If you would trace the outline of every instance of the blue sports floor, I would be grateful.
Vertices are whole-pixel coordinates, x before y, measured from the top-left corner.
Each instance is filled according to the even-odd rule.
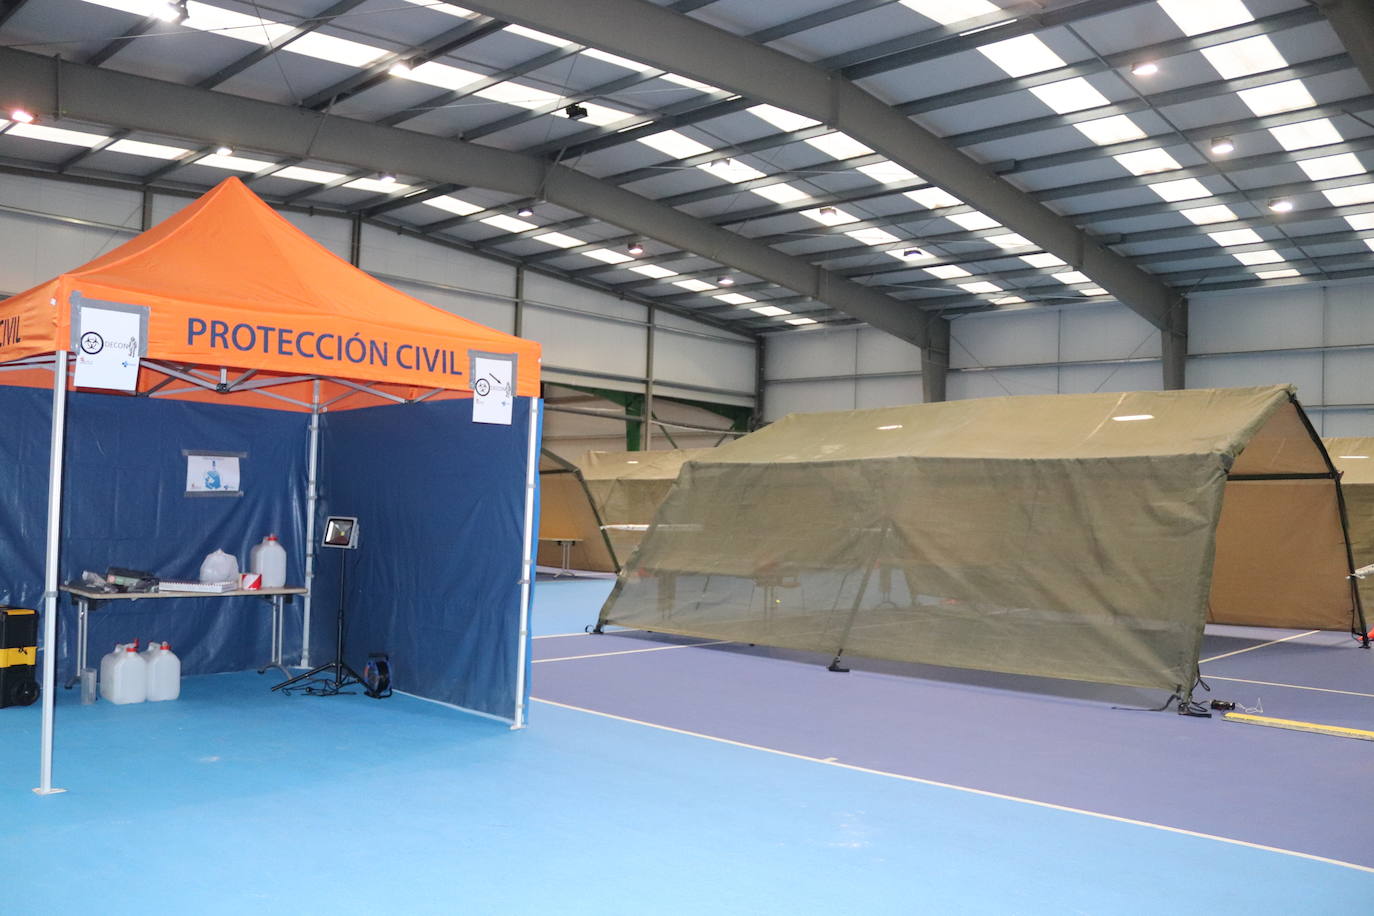
[[[1374,743],[1112,708],[1163,700],[1142,692],[872,663],[835,675],[804,654],[625,632],[583,636],[611,583],[559,580],[538,587],[531,728],[522,730],[407,697],[281,697],[254,673],[187,678],[177,703],[80,707],[75,691],[60,696],[56,780],[68,794],[36,798],[38,707],[0,710],[0,914],[9,916],[79,911],[212,913],[260,910],[481,914],[1064,913],[1374,913]],[[1214,693],[1276,716],[1374,729],[1374,655],[1335,635],[1236,629],[1209,634],[1204,669]]]

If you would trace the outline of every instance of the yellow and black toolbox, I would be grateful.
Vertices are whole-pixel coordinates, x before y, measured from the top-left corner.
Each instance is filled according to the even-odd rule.
[[[31,705],[37,698],[39,691],[36,679],[37,613],[33,610],[0,606],[0,708]]]

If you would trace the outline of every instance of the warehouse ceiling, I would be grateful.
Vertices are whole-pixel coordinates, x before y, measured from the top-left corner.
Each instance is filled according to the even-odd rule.
[[[930,316],[1119,300],[1163,328],[1173,305],[1191,292],[1374,275],[1374,60],[1374,13],[1364,0],[768,0],[678,0],[493,0],[465,8],[436,0],[180,0],[0,0],[0,169],[192,191],[237,174],[268,201],[338,213],[492,254],[752,333],[866,322],[923,345]]]

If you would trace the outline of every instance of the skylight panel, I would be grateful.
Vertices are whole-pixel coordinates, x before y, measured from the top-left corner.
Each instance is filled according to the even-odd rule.
[[[165,160],[177,158],[190,152],[188,149],[167,145],[124,139],[120,139],[106,148],[109,151]]]
[[[767,177],[766,173],[758,170],[734,158],[722,158],[697,166],[702,170],[722,180],[732,183],[738,183]]]
[[[994,228],[1000,226],[998,222],[980,211],[974,210],[967,213],[949,215],[945,218],[959,225],[966,230],[971,231]]]
[[[1374,239],[1367,239],[1364,240],[1367,247],[1372,251],[1374,251]]]
[[[902,166],[889,161],[884,161],[870,165],[858,166],[856,170],[880,183],[887,184],[918,180],[919,176]]]
[[[1034,267],[1043,269],[1048,268],[1062,266],[1066,264],[1061,258],[1047,252],[1033,254],[1020,256],[1022,260]]]
[[[713,93],[721,91],[719,88],[676,73],[665,72],[658,78],[704,93]]]
[[[978,46],[977,50],[1013,78],[1064,66],[1065,62],[1042,41],[1034,35],[1026,35]]]
[[[289,166],[273,173],[270,177],[324,184],[339,180],[346,177],[343,173],[339,173],[297,166]]]
[[[1239,91],[1237,94],[1256,116],[1263,116],[1315,106],[1315,101],[1300,79],[1283,82]]]
[[[180,24],[185,27],[261,45],[275,44],[295,30],[288,25],[190,0],[187,5],[188,18]],[[154,3],[149,6],[165,5]]]
[[[1199,207],[1179,211],[1180,214],[1196,225],[1204,225],[1214,223],[1233,221],[1238,219],[1237,215],[1228,207],[1224,205],[1214,205],[1216,206]]]
[[[834,132],[804,140],[806,144],[810,145],[837,160],[842,160],[873,153],[872,149],[841,132]]]
[[[779,183],[751,189],[752,193],[779,204],[788,204],[810,199],[806,193],[788,183]]]
[[[603,248],[601,249],[595,249],[582,253],[587,257],[610,264],[618,264],[633,260],[630,256],[614,251]]]
[[[1120,154],[1111,157],[1134,175],[1143,175],[1176,170],[1182,167],[1166,150],[1159,148],[1155,148],[1129,153]]]
[[[1297,163],[1309,178],[1314,181],[1360,174],[1366,171],[1359,159],[1353,154],[1346,153],[1300,161]]]
[[[1352,229],[1357,231],[1374,229],[1374,213],[1367,213],[1348,216],[1345,219]]]
[[[724,293],[713,296],[713,298],[735,305],[742,305],[758,301],[756,299],[739,293]]]
[[[796,317],[792,318],[787,318],[786,323],[799,326],[817,324],[817,323],[814,319],[803,317]]]
[[[827,226],[841,225],[858,221],[858,218],[845,211],[833,206],[825,206],[818,208],[801,211],[801,214],[809,219]]]
[[[1285,67],[1288,63],[1267,36],[1262,35],[1202,49],[1202,53],[1224,79],[1234,79],[1256,73]]]
[[[674,285],[687,289],[694,292],[702,292],[716,288],[714,285],[697,279],[688,279],[680,281],[674,281]]]
[[[520,25],[510,24],[505,27],[503,31],[538,42],[561,48],[573,45],[572,41]],[[633,67],[630,69],[638,69]]]
[[[539,228],[536,224],[504,214],[500,214],[482,218],[480,222],[511,233],[517,233]]]
[[[406,2],[452,16],[460,18],[474,18],[477,14],[469,10],[448,4],[439,0],[406,0]]]
[[[585,56],[626,69],[637,72],[645,72],[657,69],[647,64],[633,60],[596,48],[589,47],[582,52]]]
[[[792,314],[790,311],[776,306],[766,305],[764,306],[752,307],[751,311],[767,317],[780,317]]]
[[[678,276],[677,272],[660,266],[655,264],[643,264],[632,266],[627,269],[655,279],[662,279],[673,276]]]
[[[1252,229],[1246,228],[1236,230],[1207,233],[1210,238],[1220,246],[1231,246],[1245,244],[1261,243],[1263,239]]]
[[[1053,274],[1054,278],[1065,284],[1091,283],[1091,279],[1086,275],[1079,271],[1072,270]]]
[[[91,148],[107,140],[105,135],[28,123],[15,123],[8,132],[9,135],[62,144]]]
[[[1152,183],[1148,187],[1165,201],[1173,202],[1194,199],[1211,196],[1211,192],[1197,179],[1190,178],[1181,180]]]
[[[230,155],[209,154],[200,158],[193,164],[234,171],[249,173],[254,173],[273,166],[275,162]]]
[[[484,78],[481,74],[444,64],[433,62],[425,62],[401,74],[402,78],[422,83],[451,91],[459,91]]]
[[[1259,250],[1261,251],[1235,253],[1231,255],[1241,263],[1250,266],[1277,263],[1285,260],[1278,252],[1271,250]]]
[[[470,215],[479,212],[484,208],[455,197],[445,195],[428,199],[422,202],[424,205],[462,216]]]
[[[820,122],[769,104],[762,104],[749,107],[747,111],[780,130],[786,132],[793,132],[818,125]]]
[[[1159,5],[1187,36],[1191,36],[1251,21],[1253,17],[1241,0],[1158,0]]]
[[[528,109],[547,107],[560,101],[560,97],[553,93],[509,81],[505,81],[477,90],[474,94],[482,98]]]
[[[1294,268],[1263,271],[1257,271],[1256,276],[1262,279],[1275,279],[1295,277],[1300,276],[1300,272]]]
[[[1342,142],[1343,138],[1328,118],[1322,118],[1269,128],[1269,132],[1284,149],[1290,151]]]
[[[1070,79],[1030,88],[1033,94],[1057,113],[1064,114],[1085,109],[1109,104],[1109,100],[1086,80],[1080,77]]]
[[[1000,8],[987,0],[900,0],[901,4],[943,25],[947,25],[979,16],[1000,12]]]
[[[962,201],[942,189],[935,187],[930,187],[912,191],[903,192],[906,197],[921,205],[930,209],[938,209],[960,205]]]
[[[997,298],[992,300],[993,304],[1003,305],[1018,304],[1026,302],[1024,298],[1017,296],[1009,296]]]
[[[1124,115],[1121,115],[1077,123],[1075,127],[1096,145],[1106,145],[1143,139],[1147,136],[1132,119]]]
[[[991,243],[1002,249],[1007,250],[1028,247],[1032,247],[1032,243],[1024,237],[1015,233],[1006,233],[997,235],[984,237],[983,241]]]
[[[676,131],[668,130],[662,132],[639,138],[639,142],[644,144],[676,159],[682,159],[713,152],[711,148]]]
[[[411,190],[412,186],[395,182],[385,182],[375,178],[361,178],[345,183],[342,187],[376,193],[393,194]]]
[[[559,232],[550,232],[532,237],[534,241],[538,241],[552,246],[565,249],[579,246],[585,243],[584,240]]]
[[[1080,292],[1085,295],[1096,296],[1109,294],[1107,290],[1099,286],[1083,288]]]
[[[900,238],[885,230],[876,227],[849,231],[845,232],[846,235],[866,245],[879,245],[899,242]]]
[[[963,283],[958,284],[959,287],[971,293],[985,293],[1002,292],[1002,287],[987,281],[973,281],[975,282]]]
[[[1374,184],[1364,184],[1356,186],[1322,191],[1323,194],[1333,206],[1344,206],[1374,202]]]
[[[952,279],[963,277],[971,276],[971,273],[956,265],[935,265],[929,267],[923,268],[926,272],[940,279]]]
[[[365,68],[389,53],[383,49],[341,38],[312,31],[301,35],[284,47],[285,50],[298,54],[357,68]]]

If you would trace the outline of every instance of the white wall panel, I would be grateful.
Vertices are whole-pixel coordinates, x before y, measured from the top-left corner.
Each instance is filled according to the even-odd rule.
[[[428,285],[389,278],[386,282],[394,288],[443,310],[505,333],[514,333],[514,303],[438,288]]]
[[[1119,359],[1137,357],[1159,357],[1161,344],[1159,331],[1141,316],[1121,305],[1114,304],[1108,306],[1065,309],[1060,314],[1060,358],[1066,362],[1102,359]]]
[[[1374,411],[1362,410],[1327,410],[1312,412],[1312,418],[1320,434],[1325,437],[1374,437]]]
[[[857,361],[859,374],[882,372],[900,372],[919,371],[921,367],[921,352],[918,347],[888,333],[870,328],[865,328],[857,331]],[[919,379],[917,386],[919,394]]]
[[[513,297],[515,290],[515,269],[510,265],[425,241],[404,236],[373,226],[364,226],[362,232],[362,246],[360,266],[371,272],[397,277],[403,277],[506,297]]]
[[[625,323],[604,321],[589,317],[527,305],[525,309],[523,336],[541,342],[544,366],[639,377],[644,377],[647,328]]]
[[[1374,283],[1351,286],[1333,286],[1327,289],[1326,345],[1341,345],[1361,343],[1374,343]]]
[[[766,378],[803,378],[854,374],[856,370],[856,331],[803,331],[765,336],[764,372]]]
[[[1330,405],[1355,404],[1374,404],[1374,350],[1329,351],[1325,356],[1324,397],[1322,403]]]
[[[697,334],[704,334],[735,342],[747,342],[752,346],[754,340],[746,335],[734,333],[659,309],[656,310],[655,323],[662,328],[673,328],[690,331]]]
[[[798,413],[853,409],[855,405],[854,382],[788,382],[768,386],[765,395],[765,419],[772,421],[791,413]]]
[[[1299,399],[1316,404],[1322,404],[1322,354],[1315,352],[1280,354],[1273,353],[1190,358],[1187,367],[1188,388],[1234,387],[1291,384],[1297,385]]]
[[[1189,351],[1193,353],[1218,353],[1269,348],[1317,347],[1323,344],[1323,292],[1318,286],[1289,287],[1219,296],[1195,296],[1190,302],[1189,331]]]
[[[642,322],[647,321],[647,308],[637,303],[627,301],[609,294],[563,282],[538,274],[531,273],[526,276],[524,293],[527,301],[542,303],[585,311],[590,313],[616,316]]]
[[[1059,372],[1059,393],[1080,393],[1158,390],[1162,388],[1162,367],[1160,361],[1121,364],[1061,366]]]
[[[972,372],[951,372],[947,379],[947,395],[950,400],[970,398],[1056,393],[1058,385],[1058,370],[1054,366]]]
[[[951,345],[950,366],[955,368],[1056,362],[1059,358],[1058,314],[1053,311],[1038,312],[1027,311],[961,318],[951,322]]]
[[[343,218],[294,212],[280,212],[284,218],[344,261],[349,261],[351,254],[351,222]]]
[[[907,376],[865,379],[861,377],[856,381],[855,404],[860,408],[887,407],[922,403],[923,399],[922,380],[920,376]]]
[[[19,293],[87,262],[132,238],[129,234],[38,219],[0,211],[0,287],[0,294]]]
[[[656,379],[668,383],[695,385],[738,392],[753,392],[755,387],[755,346],[751,343],[734,343],[657,330],[654,339],[654,374]]]
[[[137,228],[140,224],[142,208],[142,194],[137,191],[34,178],[7,178],[0,182],[0,204],[42,213],[77,218],[115,225]]]

